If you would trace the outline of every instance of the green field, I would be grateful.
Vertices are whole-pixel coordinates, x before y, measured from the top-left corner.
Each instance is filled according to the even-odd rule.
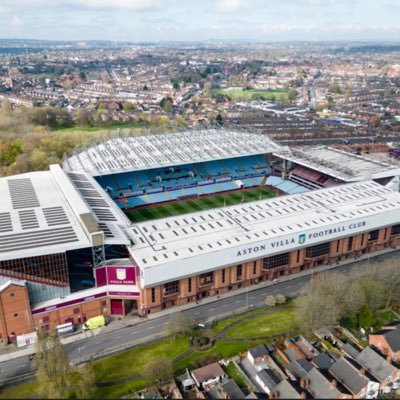
[[[253,89],[248,90],[234,90],[230,91],[224,90],[213,91],[211,94],[211,97],[217,97],[222,95],[228,97],[232,100],[239,101],[264,100],[278,101],[282,101],[286,102],[288,99],[288,90],[273,90]]]
[[[150,207],[127,211],[125,212],[132,222],[139,222],[173,216],[215,208],[224,206],[228,206],[238,204],[242,202],[247,202],[274,197],[275,193],[268,189],[264,188],[255,189],[213,196],[192,200],[187,200],[169,204],[150,206]]]

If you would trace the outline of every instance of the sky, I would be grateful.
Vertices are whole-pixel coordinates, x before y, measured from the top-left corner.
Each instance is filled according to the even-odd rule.
[[[226,40],[289,41],[297,40],[326,41],[344,40],[353,41],[400,41],[400,25],[398,21],[400,13],[400,0],[394,0],[0,0],[0,38],[19,38],[71,40],[162,41],[168,40],[189,41],[216,39]]]

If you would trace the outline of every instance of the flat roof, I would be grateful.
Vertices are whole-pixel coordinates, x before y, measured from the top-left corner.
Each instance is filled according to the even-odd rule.
[[[182,132],[111,138],[88,148],[66,159],[63,165],[65,170],[69,172],[87,172],[94,176],[172,166],[260,154],[278,152],[282,147],[265,135],[261,134],[219,129],[210,129],[194,130]]]
[[[61,253],[67,250],[89,247],[91,246],[90,235],[85,230],[84,224],[78,217],[91,212],[83,201],[67,184],[61,189],[58,175],[64,173],[59,166],[53,166],[53,170],[27,173],[14,176],[0,178],[0,261],[48,254]]]
[[[276,154],[280,157],[301,165],[314,169],[343,181],[348,182],[352,182],[356,181],[381,178],[400,175],[400,167],[396,165],[383,162],[359,155],[354,154],[337,149],[325,146],[311,146],[298,149],[290,149]]]
[[[134,244],[130,249],[131,254],[142,272],[142,285],[147,286],[228,266],[314,244],[396,223],[400,223],[400,195],[372,181],[365,181],[327,188],[305,193],[279,197],[227,207],[135,224],[126,230]]]

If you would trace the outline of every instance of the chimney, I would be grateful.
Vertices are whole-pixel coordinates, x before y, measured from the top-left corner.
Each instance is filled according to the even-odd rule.
[[[306,378],[302,378],[300,381],[300,385],[303,389],[307,389],[309,385],[309,380]]]
[[[366,371],[365,372],[365,368],[361,368],[359,371],[360,375],[364,376]]]
[[[269,397],[271,399],[279,399],[279,392],[277,391],[271,391]]]
[[[390,365],[392,362],[392,360],[390,356],[388,356],[387,355],[386,360]]]
[[[336,388],[337,386],[337,382],[334,378],[331,382],[331,385]]]
[[[302,393],[301,391],[300,398],[305,400],[306,398],[307,400],[307,394],[303,391]]]

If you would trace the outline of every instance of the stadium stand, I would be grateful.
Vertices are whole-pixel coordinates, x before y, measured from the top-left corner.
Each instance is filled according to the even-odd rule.
[[[271,169],[262,155],[257,155],[216,160],[172,167],[159,168],[101,176],[95,178],[107,191],[113,199],[117,200],[123,197],[130,200],[117,201],[120,206],[131,207],[173,200],[189,195],[194,196],[206,195],[221,192],[240,189],[242,187],[252,187],[260,185],[265,177],[271,173]],[[130,197],[139,197],[138,201],[132,201]],[[237,184],[235,180],[242,180],[242,184]],[[168,194],[163,193],[168,190]]]

